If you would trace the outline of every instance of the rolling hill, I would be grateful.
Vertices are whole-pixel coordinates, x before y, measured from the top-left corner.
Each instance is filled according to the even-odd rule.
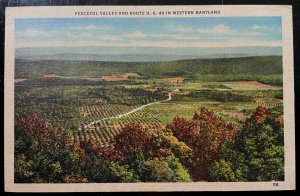
[[[230,75],[249,74],[253,75],[258,74],[263,75],[278,74],[282,74],[282,56],[257,56],[255,57],[225,58],[211,59],[195,59],[171,61],[159,62],[114,62],[92,61],[85,61],[73,60],[69,61],[65,60],[26,60],[16,59],[16,78],[40,78],[46,73],[56,74],[62,76],[75,77],[73,76],[88,77],[99,77],[105,75],[116,75],[123,74],[127,72],[135,72],[141,75],[151,77],[174,76],[192,77],[194,75]]]

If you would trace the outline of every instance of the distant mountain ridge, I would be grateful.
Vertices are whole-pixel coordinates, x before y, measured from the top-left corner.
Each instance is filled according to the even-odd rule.
[[[214,47],[186,48],[182,47],[174,48],[146,47],[100,47],[92,46],[90,47],[54,47],[24,48],[15,48],[15,59],[34,60],[69,60],[80,61],[125,62],[149,62],[170,61],[194,59],[208,59],[233,58],[255,56],[282,56],[282,47]]]
[[[144,54],[146,55],[138,54],[132,54],[112,55],[90,54],[64,53],[59,54],[47,55],[24,56],[17,56],[16,59],[31,60],[59,60],[82,61],[91,61],[114,62],[153,62],[168,61],[172,61],[192,59],[209,59],[232,58],[247,57],[256,56],[264,56],[262,55],[256,55],[244,53],[222,53],[218,54],[198,55],[164,55]]]
[[[43,77],[43,74],[47,73],[56,74],[61,76],[74,77],[99,77],[107,75],[118,75],[131,72],[137,73],[143,76],[155,77],[168,76],[197,77],[197,75],[238,75],[242,74],[257,75],[262,74],[266,75],[275,74],[282,74],[282,56],[257,56],[255,57],[223,58],[213,59],[190,59],[173,61],[149,62],[123,62],[117,61],[113,62],[103,61],[55,60],[28,60],[16,59],[16,63],[15,68],[16,78],[34,78]]]

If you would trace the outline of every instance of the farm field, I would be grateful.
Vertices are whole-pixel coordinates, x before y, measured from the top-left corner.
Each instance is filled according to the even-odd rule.
[[[162,75],[158,76],[146,77],[136,72],[126,72],[116,71],[117,75],[104,75],[100,77],[95,77],[96,73],[91,77],[81,77],[77,75],[64,75],[64,72],[51,72],[50,66],[55,66],[50,64],[47,69],[44,65],[45,73],[41,73],[39,77],[34,78],[29,77],[25,79],[23,74],[22,79],[16,78],[16,118],[18,119],[32,113],[38,114],[58,128],[66,130],[71,133],[74,142],[95,138],[102,145],[108,145],[114,138],[127,124],[136,123],[146,128],[166,127],[176,116],[191,119],[200,108],[212,109],[218,116],[236,123],[242,123],[259,105],[269,108],[282,106],[282,87],[277,85],[280,79],[272,73],[266,74],[261,78],[273,78],[274,82],[263,82],[254,80],[257,75],[251,78],[246,72],[233,77],[227,74],[220,80],[215,76],[216,81],[211,81],[211,74],[205,78],[199,78],[199,73],[191,74],[190,77],[166,76]],[[118,116],[150,103],[155,103],[123,117]],[[27,73],[24,65],[19,65],[20,73]],[[161,102],[168,97],[168,93],[171,93],[172,99],[167,101]],[[138,70],[147,68],[144,62]],[[249,57],[239,61],[242,65],[244,60],[249,62]],[[268,61],[271,57],[258,57]],[[241,81],[235,81],[240,77]],[[137,62],[134,67],[138,67]],[[247,78],[244,82],[243,77]],[[37,66],[36,62],[32,62]]]

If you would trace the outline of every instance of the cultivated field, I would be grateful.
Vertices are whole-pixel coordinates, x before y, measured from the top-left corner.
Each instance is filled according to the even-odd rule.
[[[94,137],[101,145],[107,145],[113,140],[115,135],[121,131],[123,127],[130,123],[137,123],[146,128],[166,127],[176,116],[192,119],[196,111],[203,107],[214,110],[216,114],[225,119],[238,123],[244,122],[251,112],[259,105],[269,108],[282,106],[282,86],[278,85],[282,79],[272,73],[265,73],[258,80],[254,80],[260,75],[254,75],[251,79],[247,72],[237,68],[245,65],[250,59],[246,58],[238,60],[224,60],[237,63],[235,68],[240,73],[234,76],[227,74],[220,78],[216,71],[210,68],[215,75],[201,75],[202,69],[192,66],[193,70],[197,68],[200,71],[189,74],[182,71],[182,76],[175,76],[181,68],[181,64],[200,63],[207,61],[185,61],[171,62],[175,68],[170,69],[167,76],[162,73],[158,75],[161,64],[149,64],[159,70],[150,77],[144,70],[153,71],[148,68],[147,63],[141,63],[139,67],[135,62],[133,66],[138,72],[134,72],[128,64],[120,62],[120,66],[125,66],[129,72],[123,72],[115,66],[115,74],[109,75],[102,75],[97,70],[104,70],[105,65],[99,65],[94,74],[87,77],[89,69],[82,70],[83,75],[71,75],[65,72],[56,65],[44,66],[44,72],[33,78],[25,68],[27,62],[17,61],[16,86],[16,115],[17,119],[32,113],[37,113],[50,122],[56,127],[67,130],[72,133],[74,141],[88,140]],[[270,57],[262,59],[267,63]],[[169,64],[164,67],[165,73]],[[171,99],[166,100],[170,93]],[[38,62],[32,62],[36,67]],[[256,71],[254,67],[250,72]],[[212,59],[207,62],[212,64]],[[23,72],[22,78],[18,77]],[[215,69],[219,68],[214,64]],[[90,66],[87,62],[85,66]]]

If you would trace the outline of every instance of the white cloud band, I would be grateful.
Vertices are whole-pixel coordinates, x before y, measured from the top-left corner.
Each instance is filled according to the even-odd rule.
[[[17,32],[17,36],[30,37],[39,37],[37,36],[45,37],[49,37],[53,36],[58,33],[55,31],[46,31],[34,29],[25,29],[27,30]]]
[[[155,42],[151,41],[151,42],[144,41],[122,42],[118,42],[114,43],[110,42],[96,42],[76,41],[68,42],[64,41],[44,42],[24,42],[16,43],[16,48],[33,47],[72,47],[95,46],[104,46],[127,47],[161,47],[178,48],[201,47],[244,47],[249,46],[253,47],[255,46],[278,47],[282,46],[282,40],[273,40],[269,41],[263,40],[227,40],[229,41],[217,42],[194,42],[174,41],[166,42],[168,41],[159,42]]]

